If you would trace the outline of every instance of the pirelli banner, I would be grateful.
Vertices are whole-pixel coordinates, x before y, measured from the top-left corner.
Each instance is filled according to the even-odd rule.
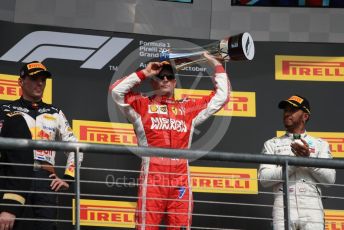
[[[344,57],[340,57],[308,56],[299,56],[279,55],[275,55],[276,75],[276,80],[309,81],[337,81],[339,82],[344,81]]]
[[[325,230],[340,230],[344,229],[344,210],[325,210],[325,221],[326,225],[325,226]]]
[[[122,228],[135,228],[135,216],[136,202],[111,201],[107,200],[97,200],[82,199],[80,202],[80,225],[83,226],[113,227]],[[73,200],[73,224],[75,224],[75,200]]]
[[[223,108],[218,112],[214,115],[223,116],[231,116],[252,117],[256,117],[256,103],[255,92],[232,92],[230,96],[229,95],[229,100]],[[186,97],[194,99],[198,99],[204,96],[209,95],[210,92],[206,90],[200,90],[180,89],[176,89],[175,93],[176,98],[186,98]]]
[[[190,168],[191,176],[192,188],[193,192],[212,193],[224,193],[247,194],[258,194],[257,170],[255,169],[226,168],[200,167],[193,166]]]
[[[107,31],[20,24],[0,21],[0,29],[3,33],[0,49],[0,103],[8,103],[19,98],[22,93],[18,84],[19,70],[23,64],[35,60],[43,62],[52,74],[52,78],[47,81],[43,100],[63,110],[80,142],[128,146],[137,146],[138,141],[132,126],[115,105],[109,92],[109,86],[119,79],[145,67],[149,61],[159,60],[159,53],[164,50],[201,48],[211,44],[218,40],[168,37]],[[255,42],[256,54],[252,61],[228,61],[224,66],[230,80],[232,90],[224,107],[193,130],[192,150],[260,154],[265,141],[276,136],[282,135],[284,129],[282,112],[277,106],[279,102],[295,94],[302,95],[311,102],[311,115],[306,127],[309,134],[327,141],[334,158],[344,159],[343,92],[344,82],[344,44],[269,42]],[[257,180],[258,169],[259,165],[240,162],[206,161],[198,159],[190,162],[194,204],[193,227],[201,229],[209,228],[228,229],[271,229],[271,217],[273,196],[271,187],[263,188]],[[134,155],[124,156],[120,154],[91,153],[86,152],[80,173],[82,198],[81,221],[84,230],[117,228],[122,229],[134,228],[134,214],[141,160],[139,156]],[[175,92],[176,99],[185,98],[197,99],[209,94],[214,88],[211,76],[215,75],[213,68],[205,63],[185,67],[176,73],[177,86]],[[342,212],[344,205],[343,199],[323,199],[327,222],[326,229],[342,229]],[[323,197],[333,197],[342,196],[343,190],[341,186],[330,186],[322,189]],[[153,94],[150,80],[146,80],[133,90],[149,95]],[[62,220],[72,220],[73,214],[71,209],[61,209],[58,216]],[[73,206],[72,197],[60,195],[61,206]],[[55,161],[57,165],[65,165],[66,160],[64,154],[57,153]],[[336,183],[344,184],[344,170],[337,170]],[[58,222],[58,229],[73,229],[72,223]],[[61,178],[63,174],[62,167],[57,169]],[[157,121],[155,125],[159,128],[163,125]],[[168,125],[163,129],[176,128]],[[32,230],[28,224],[25,229]]]
[[[19,76],[18,75],[0,74],[0,100],[3,100],[12,101],[17,99],[22,95],[21,88],[18,84],[18,80]],[[52,103],[52,79],[47,79],[46,83],[46,87],[44,92],[43,99],[46,103]]]
[[[91,121],[73,120],[73,129],[74,133],[78,138],[79,142],[97,143],[104,144],[115,144],[133,146],[137,146],[137,140],[135,135],[134,130],[132,125],[127,123],[117,123],[105,122]]]
[[[98,200],[80,199],[80,225],[83,226],[104,227],[127,228],[135,228],[135,214],[136,202],[111,201],[107,200]],[[344,210],[325,210],[325,230],[340,230],[344,229]],[[73,224],[75,224],[75,203],[73,199]]]

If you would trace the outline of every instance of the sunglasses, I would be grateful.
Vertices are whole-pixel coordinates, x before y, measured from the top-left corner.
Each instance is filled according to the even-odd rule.
[[[162,75],[157,75],[156,77],[161,80],[164,80],[165,76],[170,82],[170,80],[174,80],[175,78],[176,77],[172,74],[160,74]]]

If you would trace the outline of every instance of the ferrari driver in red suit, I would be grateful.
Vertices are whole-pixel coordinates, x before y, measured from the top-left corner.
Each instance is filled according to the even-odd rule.
[[[185,149],[190,147],[194,128],[222,108],[228,99],[230,88],[228,77],[221,63],[211,55],[204,53],[205,57],[210,65],[215,69],[213,79],[214,89],[209,95],[197,100],[184,99],[175,101],[174,92],[176,81],[172,66],[166,62],[150,62],[145,69],[133,73],[115,82],[110,88],[114,100],[121,110],[133,125],[138,141],[139,146],[158,147],[164,148]],[[176,159],[157,157],[143,157],[136,215],[136,229],[147,230],[157,230],[163,219],[169,230],[190,229],[193,204],[192,203],[192,192],[190,188],[190,181],[188,161],[184,159]],[[146,79],[150,79],[155,95],[148,97],[131,91],[135,87]]]

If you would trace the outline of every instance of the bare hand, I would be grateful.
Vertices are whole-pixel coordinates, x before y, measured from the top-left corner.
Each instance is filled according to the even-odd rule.
[[[208,58],[208,62],[209,62],[214,66],[218,65],[222,65],[220,61],[221,59],[215,57],[208,52],[204,52],[203,55],[207,60]]]
[[[69,188],[69,187],[68,183],[61,179],[55,174],[52,174],[48,177],[50,178],[54,178],[50,185],[51,189],[52,190],[56,192],[60,191],[61,190],[65,190]]]
[[[11,230],[13,227],[15,220],[16,216],[12,214],[7,212],[5,212],[4,211],[0,213],[0,230]]]
[[[145,75],[145,76],[149,77],[153,76],[158,75],[162,68],[163,64],[159,62],[150,62],[146,67],[146,68],[142,70]]]
[[[299,144],[295,142],[294,141],[291,145],[291,149],[294,154],[296,155],[294,156],[305,157],[309,157],[310,153],[309,147],[306,141],[302,139],[299,139],[302,141],[303,145]]]

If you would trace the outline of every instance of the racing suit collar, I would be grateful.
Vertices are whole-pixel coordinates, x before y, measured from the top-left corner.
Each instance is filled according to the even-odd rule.
[[[294,134],[287,131],[286,130],[286,134],[284,134],[290,138],[293,138],[294,136]],[[306,138],[308,134],[307,134],[306,130],[304,133],[300,134],[300,135],[302,139]]]
[[[41,100],[37,102],[33,102],[26,100],[22,97],[20,98],[20,102],[22,105],[23,106],[30,109],[37,109],[41,107],[42,107],[43,103],[42,100]]]
[[[173,95],[173,97],[169,97],[165,96],[154,95],[152,98],[153,101],[160,103],[175,103],[175,99]]]

